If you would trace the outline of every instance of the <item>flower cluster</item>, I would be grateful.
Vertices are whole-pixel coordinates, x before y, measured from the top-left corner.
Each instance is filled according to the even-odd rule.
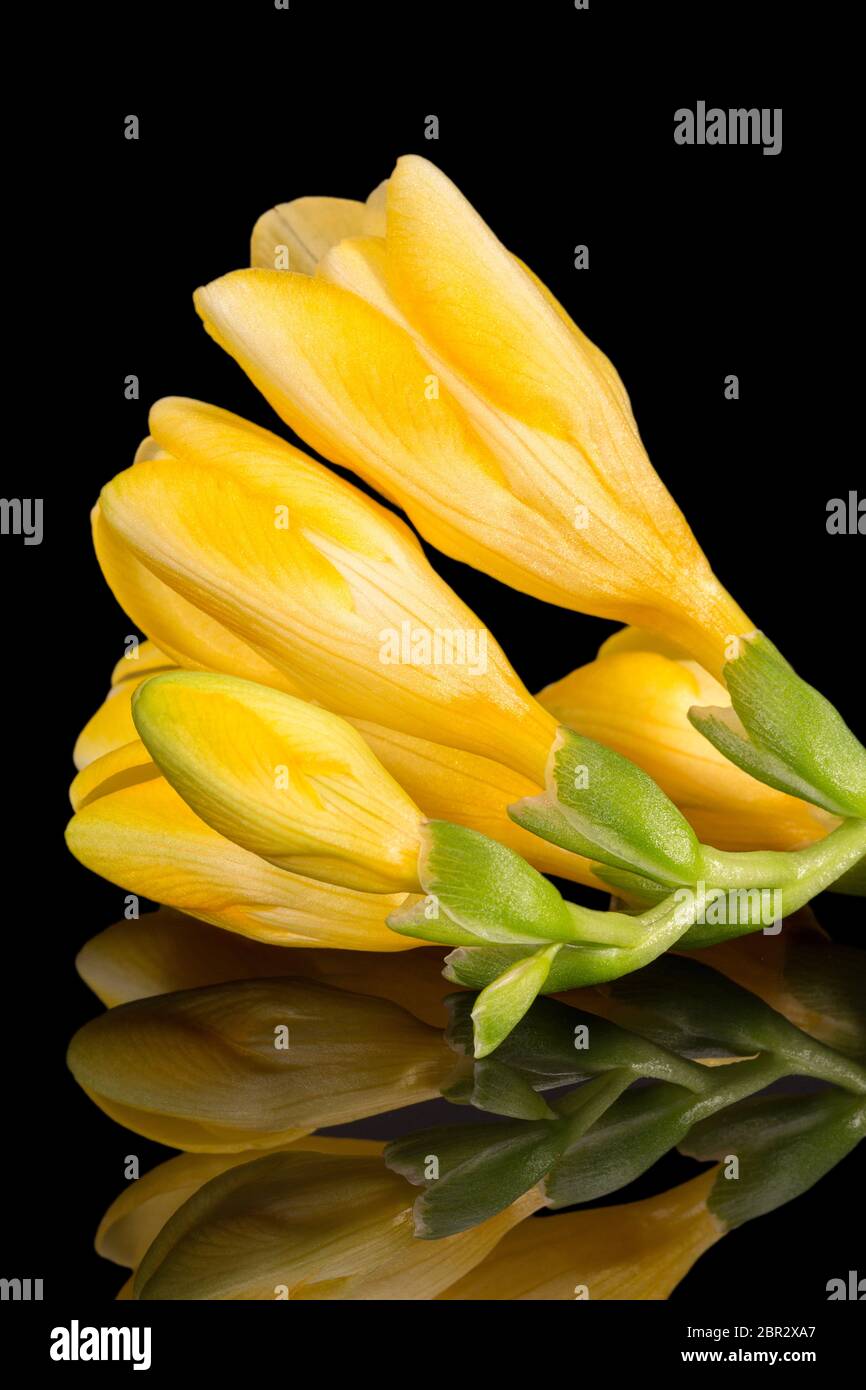
[[[584,1203],[630,1182],[629,1161],[603,1194],[585,1176],[625,1131],[639,1163],[684,1142],[713,1157],[721,1122],[771,1079],[798,1069],[842,1089],[817,1105],[815,1127],[853,1134],[862,1123],[862,1073],[768,1019],[740,1027],[741,1001],[665,955],[673,949],[707,952],[779,928],[823,889],[863,894],[866,857],[866,753],[832,705],[802,680],[723,588],[645,453],[625,389],[613,366],[439,170],[408,156],[366,202],[305,197],[266,212],[253,231],[252,264],[197,291],[194,303],[210,336],[232,355],[297,437],[383,495],[388,507],[281,437],[211,405],[172,397],[156,403],[133,465],[105,485],[93,513],[93,541],[107,584],[140,632],[116,666],[109,695],[76,742],[69,847],[83,863],[133,895],[161,905],[145,935],[116,927],[85,949],[82,969],[111,1008],[76,1036],[69,1061],[81,1085],[116,1120],[182,1151],[111,1208],[99,1241],[137,1267],[136,1297],[316,1297],[563,1297],[572,1228],[624,1252],[597,1279],[604,1296],[663,1296],[616,1291],[667,1222],[664,1292],[730,1221],[717,1179],[705,1175],[657,1200],[542,1222],[524,1220],[542,1204]],[[532,696],[496,639],[433,568],[416,537],[536,599],[625,624],[589,663]],[[627,1000],[631,984],[657,996],[673,1029],[683,996],[707,997],[718,1027],[706,1037],[751,1058],[713,1075],[662,1036],[639,1043],[617,1018],[591,1023],[543,996],[604,988]],[[315,1132],[434,1096],[459,1094],[508,1119],[475,1140],[467,1129],[382,1147]],[[231,1230],[270,1231],[265,1247],[208,1265],[205,1253]],[[565,1067],[560,1034],[586,1025],[593,1040],[587,1068]],[[608,893],[610,909],[584,906],[550,879]],[[549,1107],[536,1080],[555,1074],[576,1089]],[[441,1038],[443,990],[460,985],[447,1046]],[[449,1174],[424,1174],[433,1140]],[[412,1220],[406,1180],[427,1184]],[[677,1022],[688,1053],[698,1022]],[[448,1241],[447,1260],[418,1234]],[[635,1077],[655,1077],[656,1088],[629,1090]],[[312,1207],[330,1234],[304,1223]]]
[[[494,1058],[473,1058],[470,992],[448,995],[436,950],[393,956],[320,949],[299,953],[300,970],[286,978],[283,949],[205,927],[163,909],[151,918],[117,923],[88,944],[78,962],[83,977],[110,1008],[74,1037],[68,1060],[79,1083],[104,1111],[138,1133],[183,1150],[128,1187],[108,1209],[96,1237],[99,1253],[133,1271],[120,1296],[148,1299],[480,1299],[665,1298],[704,1250],[732,1228],[792,1200],[858,1144],[866,1128],[866,1050],[860,953],[830,945],[813,925],[792,926],[771,965],[752,939],[690,956],[669,957],[617,985],[536,1002]],[[436,1098],[476,1108],[479,1122],[414,1131],[390,1144],[316,1134],[317,1130]],[[673,1147],[716,1165],[657,1197],[596,1209],[587,1206],[629,1185]],[[789,1075],[810,1078],[814,1086],[786,1094],[760,1094],[769,1083]]]

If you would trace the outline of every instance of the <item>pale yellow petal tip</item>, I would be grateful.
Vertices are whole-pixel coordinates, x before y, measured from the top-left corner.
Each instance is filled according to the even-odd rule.
[[[691,659],[690,653],[674,641],[654,632],[633,626],[629,626],[621,629],[604,640],[598,649],[597,656],[599,657],[628,652],[654,653],[676,661],[686,661]]]
[[[433,162],[422,156],[412,153],[398,156],[392,177],[396,176],[398,172],[409,175],[417,174],[422,175],[428,175],[443,181],[451,182]]]
[[[162,424],[166,420],[182,416],[189,410],[201,407],[204,404],[192,398],[180,396],[166,396],[158,399],[151,405],[148,416],[148,425],[151,435],[158,441]]]
[[[148,435],[140,443],[133,457],[133,466],[146,462],[170,457],[152,436]]]

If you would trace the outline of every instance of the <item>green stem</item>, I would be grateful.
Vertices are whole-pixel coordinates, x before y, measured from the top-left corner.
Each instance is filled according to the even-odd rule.
[[[762,1055],[756,1058],[744,1060],[716,1070],[713,1074],[718,1076],[718,1083],[704,1095],[698,1097],[687,1113],[688,1128],[717,1111],[764,1089],[777,1080],[790,1074],[790,1068],[783,1059],[772,1055]]]
[[[649,963],[675,943],[693,924],[698,901],[695,894],[681,896],[676,894],[637,917],[626,920],[640,929],[639,943],[627,948],[586,945],[556,945],[521,958],[484,986],[472,1011],[475,1028],[475,1056],[488,1056],[504,1040],[527,1011],[538,994],[605,982],[630,973]],[[564,973],[558,968],[566,957],[568,961]],[[550,980],[555,971],[558,983],[552,988]]]
[[[682,941],[685,949],[705,947],[769,927],[759,891],[776,890],[779,896],[774,916],[776,928],[788,917],[861,861],[866,851],[866,821],[847,820],[824,839],[797,852],[756,852],[739,856],[710,851],[718,859],[718,866],[711,863],[706,866],[710,884],[738,897],[728,897],[727,921],[697,922]],[[753,858],[764,865],[763,875],[760,864],[753,870],[749,865]],[[728,880],[720,884],[717,875]]]
[[[821,840],[795,851],[753,851],[738,853],[721,851],[706,845],[701,846],[705,880],[714,887],[731,888],[793,887],[813,879],[820,880],[823,887],[854,867],[866,853],[866,821],[848,819]]]

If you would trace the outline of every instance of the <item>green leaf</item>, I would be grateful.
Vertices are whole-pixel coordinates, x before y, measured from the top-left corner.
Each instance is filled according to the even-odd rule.
[[[709,1208],[729,1227],[734,1227],[785,1204],[807,1190],[853,1149],[866,1134],[866,1103],[830,1089],[810,1097],[796,1095],[751,1097],[697,1124],[679,1145],[681,1153],[699,1159],[738,1159],[737,1176],[726,1177],[724,1168],[718,1175],[708,1201]]]
[[[693,830],[673,803],[641,768],[596,741],[561,726],[554,747],[545,795],[524,799],[508,809],[512,819],[525,828],[568,849],[618,869],[626,869],[668,885],[692,883],[700,875],[700,847]]]

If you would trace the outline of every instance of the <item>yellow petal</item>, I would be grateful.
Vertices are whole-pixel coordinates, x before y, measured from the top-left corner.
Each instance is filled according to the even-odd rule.
[[[522,798],[539,794],[541,788],[502,764],[476,755],[421,739],[365,721],[355,720],[354,724],[382,764],[419,806],[428,819],[441,819],[469,827],[516,850],[538,870],[609,892],[595,875],[589,860],[564,850],[522,829],[509,818],[506,808]]]
[[[97,759],[137,739],[137,733],[132,719],[131,704],[134,691],[142,680],[175,668],[172,660],[149,640],[131,645],[115,666],[111,678],[111,687],[105,701],[87,723],[76,741],[73,757],[76,768],[82,769]]]
[[[311,945],[382,951],[404,950],[413,943],[386,928],[386,916],[405,901],[405,896],[361,893],[287,873],[227,840],[202,822],[160,775],[139,744],[99,760],[80,774],[72,789],[87,802],[67,827],[67,842],[73,854],[90,869],[136,895],[157,901],[223,928],[278,945]],[[141,768],[140,780],[132,781],[135,766]],[[130,784],[117,787],[118,776]]]
[[[217,675],[176,672],[149,680],[135,691],[133,715],[137,729],[168,781],[200,817],[219,833],[286,870],[350,888],[373,892],[420,891],[417,872],[422,814],[377,760],[362,737],[346,721],[318,707],[264,686]]]
[[[386,245],[383,237],[353,237],[344,240],[330,249],[319,264],[316,274],[331,284],[336,285],[358,296],[400,325],[406,331],[410,326],[391,295],[389,286]]]
[[[137,740],[137,735],[132,718],[131,708],[132,696],[141,679],[147,679],[150,673],[142,675],[138,680],[130,678],[113,687],[104,702],[83,728],[74,746],[73,759],[76,768],[82,770],[99,758]]]
[[[542,599],[651,627],[681,641],[714,669],[720,671],[728,638],[753,626],[715,580],[683,517],[652,469],[640,442],[623,389],[609,362],[570,325],[535,280],[496,240],[445,177],[421,160],[407,159],[389,184],[384,290],[380,250],[353,236],[327,253],[317,277],[253,270],[230,275],[197,292],[196,304],[210,334],[233,355],[282,417],[322,453],[354,469],[405,508],[423,535],[442,550]]]
[[[614,633],[600,645],[597,656],[609,656],[627,652],[654,652],[675,661],[687,661],[690,653],[672,641],[646,629],[632,626],[627,626]]]
[[[141,564],[287,674],[305,696],[340,714],[376,719],[387,707],[389,723],[407,732],[503,759],[540,782],[556,726],[527,693],[490,634],[432,571],[413,535],[391,513],[272,435],[223,412],[191,402],[166,401],[152,411],[152,432],[172,449],[173,460],[142,463],[115,478],[103,492],[102,505],[108,522]],[[305,278],[276,274],[277,285]]]
[[[111,688],[129,680],[139,681],[146,675],[151,675],[174,666],[173,661],[150,640],[130,644],[114,667],[111,676]]]
[[[415,525],[440,549],[553,601],[563,602],[562,589],[555,576],[555,565],[563,556],[562,527],[509,491],[503,465],[472,426],[454,392],[458,382],[446,376],[399,325],[358,296],[323,278],[254,271],[235,272],[196,292],[196,306],[212,338],[233,355],[283,419],[320,452],[352,469],[406,509]],[[539,563],[546,564],[549,576],[535,589],[529,587]]]
[[[694,705],[730,705],[726,690],[694,662],[674,659],[657,650],[633,649],[624,641],[607,643],[597,659],[542,690],[537,699],[561,721],[631,759],[652,776],[688,818],[702,841],[729,850],[790,849],[805,845],[826,834],[835,822],[829,816],[797,799],[763,785],[728,761],[688,722],[688,709]],[[630,640],[643,644],[641,633]]]
[[[572,333],[527,273],[502,245],[455,186],[432,163],[417,156],[401,157],[389,182],[387,204],[387,245],[390,280],[395,299],[435,348],[454,361],[497,404],[528,423],[557,435],[570,429],[568,402],[585,396],[594,383]]]
[[[108,697],[87,723],[78,738],[73,753],[75,767],[80,770],[99,758],[138,739],[131,713],[132,694],[139,683],[152,675],[173,669],[174,662],[149,640],[141,642],[135,640],[128,648],[113,669]]]
[[[312,275],[318,262],[330,247],[346,237],[383,234],[385,223],[384,196],[377,189],[366,204],[348,199],[325,197],[302,197],[269,210],[259,218],[253,230],[251,248],[251,265],[271,270],[290,270]]]
[[[138,463],[155,459],[170,457],[162,447],[152,436],[148,435],[141,442],[138,447],[134,456],[134,463]]]
[[[214,618],[189,601],[140,563],[106,519],[103,508],[97,504],[92,513],[93,541],[100,567],[119,604],[141,630],[154,637],[172,663],[196,669],[215,669],[268,683],[293,692],[295,684]],[[161,454],[151,462],[170,468],[174,465],[169,455]],[[140,463],[135,466],[142,469],[149,465]]]
[[[106,1114],[145,1137],[194,1152],[225,1152],[282,1145],[315,1129],[341,1124],[433,1098],[454,1069],[455,1059],[439,1033],[386,1000],[352,994],[310,981],[285,978],[231,982],[136,1001],[107,1011],[81,1028],[71,1042],[67,1061],[77,1081]]]
[[[88,941],[76,957],[76,968],[84,981],[108,1007],[138,999],[216,983],[288,975],[313,980],[355,993],[390,999],[422,1021],[441,1028],[449,1019],[443,1001],[455,988],[442,978],[444,947],[387,953],[375,950],[305,949],[287,957],[284,947],[241,937],[165,907],[137,918],[120,920]]]
[[[707,1210],[706,1201],[719,1170],[714,1168],[677,1188],[640,1202],[527,1220],[510,1233],[475,1270],[438,1297],[449,1300],[606,1300],[665,1300],[701,1255],[723,1235],[726,1228]]]
[[[261,1157],[260,1149],[230,1154],[182,1154],[158,1165],[131,1183],[111,1205],[100,1222],[95,1239],[96,1252],[102,1257],[134,1270],[159,1232],[175,1212],[207,1182],[225,1171]],[[294,1141],[288,1148],[294,1152],[307,1152],[354,1156],[377,1156],[385,1145],[379,1141],[308,1136]]]
[[[94,801],[125,789],[139,786],[153,780],[161,780],[160,771],[141,742],[136,737],[128,742],[113,749],[89,762],[76,776],[70,788],[70,801],[74,812],[81,812]]]

